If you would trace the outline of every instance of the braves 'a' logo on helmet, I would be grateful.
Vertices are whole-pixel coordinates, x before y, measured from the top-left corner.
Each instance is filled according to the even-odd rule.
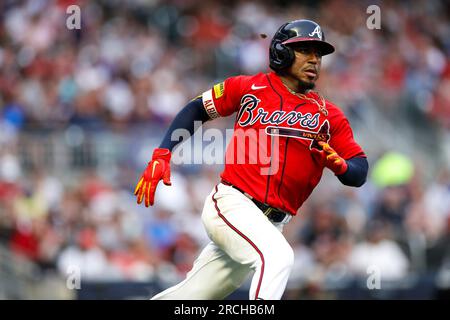
[[[316,26],[314,30],[312,30],[314,31],[308,34],[308,35],[312,37],[316,34],[317,34],[318,38],[322,39],[322,33],[320,27],[321,26]]]

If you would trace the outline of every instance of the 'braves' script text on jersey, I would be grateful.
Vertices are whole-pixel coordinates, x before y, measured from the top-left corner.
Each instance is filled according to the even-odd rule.
[[[317,140],[327,141],[344,160],[357,156],[365,156],[360,146],[354,141],[353,134],[347,119],[341,110],[326,100],[327,113],[321,112],[316,104],[311,101],[292,94],[284,85],[275,72],[266,74],[262,73],[252,76],[243,76],[231,77],[202,94],[204,108],[212,119],[227,116],[237,112],[234,133],[226,152],[225,168],[221,175],[223,179],[245,191],[258,200],[295,215],[302,204],[308,197],[321,178],[323,170],[323,164],[317,162],[310,150],[317,145]],[[269,162],[255,161],[255,153],[262,154],[269,155]],[[316,93],[310,92],[307,97],[320,101]],[[267,168],[268,174],[261,174],[261,168]],[[246,161],[236,161],[243,157]],[[258,134],[252,134],[254,130]]]

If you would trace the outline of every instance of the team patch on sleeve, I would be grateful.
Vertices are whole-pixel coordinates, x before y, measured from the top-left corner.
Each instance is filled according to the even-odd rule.
[[[221,83],[214,85],[213,90],[214,88],[214,94],[216,99],[218,99],[223,96],[224,92],[224,82],[221,82]]]
[[[220,117],[219,113],[217,111],[212,95],[212,89],[205,91],[202,95],[202,97],[203,105],[210,118],[213,119]]]

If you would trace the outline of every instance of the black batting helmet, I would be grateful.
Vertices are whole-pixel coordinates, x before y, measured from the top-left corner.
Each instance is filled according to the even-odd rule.
[[[325,36],[319,25],[315,21],[301,19],[289,22],[282,25],[277,31],[272,39],[269,54],[270,66],[273,70],[278,71],[289,67],[294,61],[295,57],[294,50],[288,46],[288,44],[302,42],[309,43],[318,47],[322,55],[326,55],[335,51],[334,46],[325,41]]]

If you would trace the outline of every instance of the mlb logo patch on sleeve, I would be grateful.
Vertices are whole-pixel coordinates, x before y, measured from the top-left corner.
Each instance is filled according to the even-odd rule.
[[[224,92],[224,82],[221,82],[221,83],[214,85],[213,90],[214,88],[214,94],[216,99],[217,99],[223,96]]]

